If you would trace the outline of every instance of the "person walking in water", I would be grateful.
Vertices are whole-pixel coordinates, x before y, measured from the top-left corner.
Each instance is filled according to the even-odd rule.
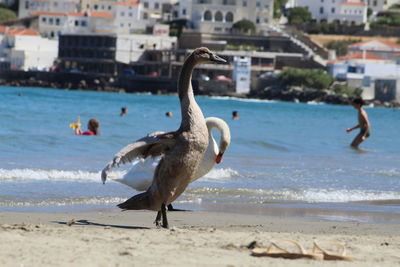
[[[364,141],[370,136],[370,123],[368,119],[368,116],[366,112],[362,107],[365,104],[362,98],[357,98],[352,101],[352,106],[356,109],[358,110],[358,125],[355,126],[351,128],[346,128],[346,133],[348,133],[355,129],[360,128],[360,133],[356,136],[351,144],[351,147],[356,148]]]

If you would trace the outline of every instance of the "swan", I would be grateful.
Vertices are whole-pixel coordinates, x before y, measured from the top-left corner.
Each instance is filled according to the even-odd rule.
[[[115,154],[113,159],[102,171],[101,178],[104,184],[110,169],[138,158],[156,157],[162,156],[154,172],[152,183],[147,190],[132,197],[126,201],[117,206],[124,210],[139,210],[144,209],[157,211],[157,215],[155,221],[156,226],[161,226],[168,229],[167,209],[166,207],[182,194],[188,185],[193,179],[208,146],[208,132],[204,116],[194,97],[191,81],[193,70],[197,64],[213,62],[225,63],[226,61],[213,53],[208,48],[202,47],[194,50],[186,59],[183,65],[178,81],[178,93],[181,109],[181,123],[178,130],[166,133],[162,132],[156,132],[148,135],[125,147]]]
[[[204,176],[214,167],[215,163],[219,164],[225,151],[229,147],[231,138],[229,127],[226,122],[219,118],[213,117],[209,117],[205,119],[208,131],[209,143],[205,154],[191,181],[192,182]],[[115,179],[113,180],[126,185],[138,191],[144,191],[152,184],[154,170],[156,166],[156,161],[148,158],[146,159],[141,159],[120,179]],[[220,132],[220,141],[218,147],[217,143],[212,134],[212,129],[218,129]]]

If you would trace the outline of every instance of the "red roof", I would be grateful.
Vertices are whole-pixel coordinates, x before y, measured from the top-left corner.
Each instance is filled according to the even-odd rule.
[[[89,11],[84,11],[86,12],[73,12],[65,13],[69,16],[84,17],[86,16],[89,17],[101,17],[108,18],[112,18],[114,17],[110,14],[105,12]]]
[[[140,1],[138,0],[128,0],[124,2],[120,2],[116,3],[116,5],[121,6],[136,6],[138,5]]]
[[[0,31],[1,33],[5,33],[6,29],[6,27],[4,26],[0,26]]]
[[[374,54],[369,53],[365,53],[365,58],[362,52],[360,53],[353,54],[351,55],[347,55],[340,57],[335,60],[332,60],[328,62],[330,64],[342,61],[353,59],[357,59],[374,60],[387,60],[387,59],[380,57]]]
[[[36,30],[30,29],[26,29],[10,28],[6,28],[5,33],[6,35],[11,36],[39,36],[39,34]]]
[[[362,2],[353,2],[349,1],[347,2],[343,2],[342,5],[346,5],[357,6],[366,6],[366,4]]]
[[[105,12],[89,11],[91,10],[83,12],[70,12],[64,13],[58,12],[38,11],[32,12],[33,15],[39,15],[58,16],[67,16],[86,17],[84,16],[93,17],[97,17],[112,18],[114,17],[110,14]]]

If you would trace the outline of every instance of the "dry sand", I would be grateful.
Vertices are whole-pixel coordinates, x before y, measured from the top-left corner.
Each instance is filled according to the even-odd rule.
[[[155,216],[155,212],[139,211],[118,212],[113,210],[81,213],[22,213],[0,212],[0,266],[364,266],[400,266],[400,224],[370,224],[350,222],[334,222],[310,220],[302,218],[233,214],[217,212],[169,212],[171,229],[157,229],[152,223]],[[292,260],[252,257],[246,246],[254,241],[266,247],[271,240],[292,239],[300,242],[307,249],[311,249],[314,240],[340,242],[347,247],[348,253],[357,258],[352,262],[333,262],[302,259]],[[66,224],[73,219],[75,223],[70,226]]]

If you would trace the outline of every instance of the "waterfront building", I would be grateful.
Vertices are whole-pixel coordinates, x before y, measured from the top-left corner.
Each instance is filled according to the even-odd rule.
[[[0,30],[0,38],[1,42],[0,49],[0,53],[1,61],[9,63],[11,69],[24,70],[26,71],[31,70],[49,70],[53,65],[58,53],[58,42],[54,40],[51,40],[41,37],[37,31],[30,29],[24,29],[1,27]]]
[[[20,0],[19,3],[18,17],[23,18],[32,15],[32,12],[38,11],[55,12],[63,12],[61,13],[70,12],[78,12],[80,8],[79,4],[80,0],[24,0]]]
[[[138,35],[134,34],[128,35],[104,34],[62,34],[59,40],[59,51],[60,69],[66,71],[70,71],[98,73],[115,75],[119,73],[124,66],[137,61],[143,54],[146,50],[159,49],[173,49],[177,42],[176,37],[169,37],[153,35],[148,35],[142,34]]]
[[[325,21],[329,23],[334,22],[338,22],[342,24],[351,25],[356,25],[365,24],[367,21],[367,11],[368,7],[366,3],[359,0],[291,0],[287,3],[286,8],[301,7],[306,7],[311,14],[313,19],[318,22]]]
[[[52,12],[39,11],[31,13],[38,16],[38,29],[41,35],[45,37],[58,39],[59,35],[66,33],[111,33],[114,31],[113,22],[113,16],[105,12],[90,11],[80,12],[68,12],[64,13],[60,12]]]
[[[235,92],[238,93],[249,93],[251,88],[251,57],[244,57],[234,56],[233,79],[235,83]]]
[[[390,59],[400,58],[400,44],[397,43],[384,40],[370,40],[368,41],[360,42],[348,45],[348,53],[349,55],[361,53],[361,52],[365,51],[368,53],[376,55],[383,58]]]
[[[328,73],[336,79],[346,81],[349,88],[360,88],[363,90],[362,97],[365,99],[375,99],[375,80],[380,79],[398,79],[400,76],[400,66],[395,61],[377,56],[377,55],[365,52],[361,53],[353,54],[341,57],[336,60],[328,62]]]
[[[244,19],[252,21],[256,27],[256,31],[260,34],[266,33],[268,31],[268,27],[273,19],[273,0],[192,0],[180,0],[174,7],[173,15],[174,19],[185,19],[191,22],[196,30],[205,33],[230,33],[233,25],[236,22]]]

